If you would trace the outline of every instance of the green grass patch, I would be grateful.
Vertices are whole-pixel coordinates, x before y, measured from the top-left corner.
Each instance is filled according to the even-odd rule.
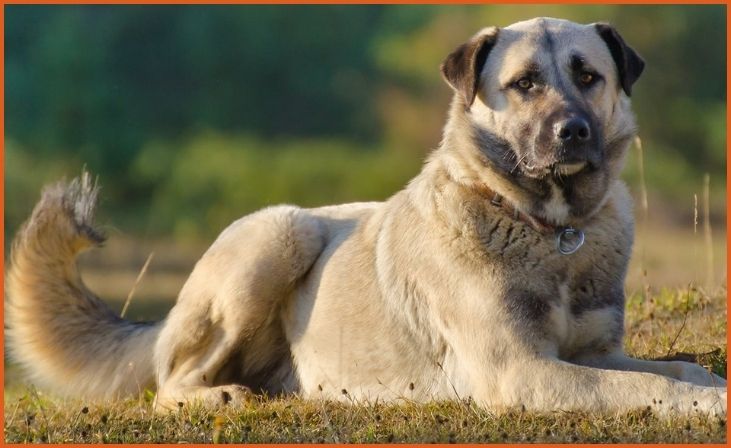
[[[478,407],[469,401],[436,402],[423,404],[405,403],[397,405],[373,404],[355,406],[345,403],[303,400],[295,398],[259,398],[238,409],[211,411],[198,406],[185,406],[170,415],[155,415],[151,404],[143,400],[129,400],[111,405],[94,405],[75,400],[66,402],[46,399],[36,392],[30,391],[6,405],[5,436],[8,443],[138,443],[177,442],[212,443],[380,443],[551,442],[626,443],[659,442],[719,442],[725,439],[725,421],[695,417],[660,421],[649,412],[641,410],[614,417],[599,416],[575,412],[544,415],[517,411],[496,415]]]

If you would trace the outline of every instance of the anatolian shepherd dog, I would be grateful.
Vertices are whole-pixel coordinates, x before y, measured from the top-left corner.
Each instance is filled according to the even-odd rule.
[[[617,178],[636,128],[628,96],[645,63],[608,24],[583,25],[543,17],[502,28],[486,27],[448,55],[440,69],[455,93],[441,143],[408,186],[384,202],[358,203],[309,209],[286,205],[263,209],[229,225],[197,263],[166,320],[152,324],[127,322],[115,314],[82,284],[75,260],[79,252],[104,240],[92,222],[97,190],[86,173],[74,181],[48,187],[14,243],[7,279],[6,323],[9,349],[37,383],[66,394],[112,399],[157,383],[156,409],[177,408],[179,402],[201,401],[210,406],[238,403],[256,392],[297,393],[304,397],[362,401],[409,399],[419,401],[472,397],[479,405],[498,411],[519,407],[534,411],[577,410],[612,414],[649,406],[659,414],[726,414],[726,381],[693,363],[637,360],[623,355],[623,284],[633,239],[632,205],[626,186]]]

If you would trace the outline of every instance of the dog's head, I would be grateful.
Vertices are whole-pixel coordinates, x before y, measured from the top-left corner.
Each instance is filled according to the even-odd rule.
[[[471,127],[470,133],[492,168],[533,194],[534,204],[523,207],[557,222],[568,218],[549,216],[555,211],[541,210],[538,203],[552,201],[551,195],[560,190],[568,206],[568,215],[581,216],[590,213],[604,197],[610,181],[618,176],[628,144],[635,132],[634,118],[630,110],[629,101],[633,85],[643,71],[644,62],[610,25],[602,24],[580,25],[564,20],[541,18],[514,24],[505,28],[486,27],[450,54],[442,65],[443,76],[456,93],[456,107],[462,108]]]

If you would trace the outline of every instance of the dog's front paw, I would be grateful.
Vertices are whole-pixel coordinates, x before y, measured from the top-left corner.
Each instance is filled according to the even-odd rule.
[[[676,367],[678,371],[677,378],[682,381],[692,383],[700,386],[713,387],[726,387],[726,380],[717,375],[714,374],[703,367],[697,364],[680,361],[676,361]]]
[[[725,387],[721,388],[711,388],[707,401],[704,406],[706,409],[699,410],[695,412],[704,412],[711,416],[720,417],[725,418],[727,413],[727,391]],[[693,406],[697,408],[699,406]]]
[[[721,418],[725,418],[727,410],[727,393],[725,387],[700,387],[692,385],[684,385],[667,395],[662,394],[652,399],[651,408],[659,417],[671,418],[680,415],[686,416],[695,415]]]
[[[722,388],[708,387],[698,394],[692,394],[684,399],[677,405],[682,414],[693,414],[704,415],[712,417],[725,417],[727,412],[727,392],[725,387]]]
[[[710,372],[711,380],[711,385],[715,387],[723,387],[725,388],[727,384],[725,379],[715,374],[711,373]]]

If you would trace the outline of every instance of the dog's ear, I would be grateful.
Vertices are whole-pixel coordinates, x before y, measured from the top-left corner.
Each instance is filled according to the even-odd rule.
[[[476,96],[479,82],[479,75],[490,51],[497,40],[499,29],[495,27],[490,27],[482,30],[465,43],[456,48],[453,52],[449,54],[440,67],[443,76],[446,81],[454,90],[463,95],[467,107],[471,106]]]
[[[645,64],[644,60],[630,47],[626,44],[615,28],[608,24],[604,23],[596,23],[594,25],[600,37],[604,40],[610,51],[618,70],[620,84],[627,96],[631,96],[631,87],[641,74],[644,68]]]

